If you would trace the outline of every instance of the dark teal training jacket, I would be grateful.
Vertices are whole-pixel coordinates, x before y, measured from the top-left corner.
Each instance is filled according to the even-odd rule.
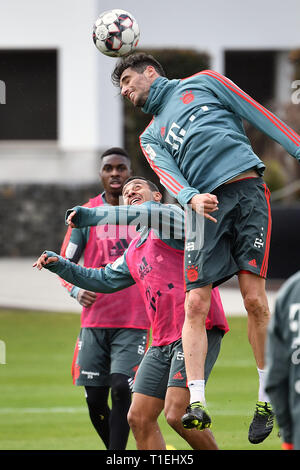
[[[198,193],[212,192],[216,188],[238,175],[254,167],[261,176],[265,168],[264,164],[254,152],[244,130],[243,119],[248,121],[261,131],[283,146],[287,152],[299,160],[300,156],[300,136],[282,121],[239,88],[230,80],[217,72],[206,70],[185,79],[168,80],[165,76],[157,78],[151,86],[148,98],[143,108],[144,113],[152,113],[153,119],[140,137],[141,148],[151,167],[157,174],[163,186],[183,205],[189,202],[192,196]]]

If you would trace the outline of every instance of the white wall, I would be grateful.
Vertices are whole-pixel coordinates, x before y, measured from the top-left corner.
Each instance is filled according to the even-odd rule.
[[[109,64],[100,55],[92,43],[92,25],[98,13],[96,0],[44,0],[0,0],[0,48],[59,48],[59,140],[61,148],[65,150],[95,149],[99,147],[104,139],[104,146],[106,133],[100,123],[106,107],[107,95],[113,95],[113,90],[106,85],[106,78],[109,73]],[[102,93],[105,87],[106,92]]]
[[[59,133],[58,148],[48,152],[43,161],[49,170],[42,175],[38,165],[40,156],[21,160],[22,148],[18,147],[16,154],[19,162],[19,180],[26,179],[26,174],[39,180],[60,178],[59,166],[64,158],[73,163],[70,177],[92,179],[95,168],[95,151],[113,145],[122,145],[122,122],[120,97],[110,81],[110,75],[116,60],[100,54],[93,44],[91,35],[93,22],[101,12],[113,7],[126,9],[136,17],[141,29],[140,48],[173,47],[192,48],[207,51],[212,57],[211,67],[223,73],[223,52],[227,49],[265,49],[288,50],[299,46],[300,4],[299,0],[286,0],[282,2],[271,0],[213,0],[209,2],[190,0],[167,0],[150,2],[143,0],[124,0],[115,4],[108,0],[0,0],[0,48],[59,48]],[[3,170],[0,174],[0,182],[15,178],[13,151],[0,144],[0,157]],[[85,157],[85,167],[80,171],[83,153]]]
[[[213,0],[209,1],[181,0],[172,0],[152,1],[153,7],[149,3],[142,0],[125,0],[122,5],[135,16],[140,25],[141,33],[140,47],[181,47],[197,48],[213,53],[214,57],[213,67],[219,63],[218,55],[225,49],[288,49],[299,46],[300,10],[300,2],[296,0],[288,0],[281,2],[274,0]],[[111,8],[111,0],[104,0],[99,2],[103,10]]]

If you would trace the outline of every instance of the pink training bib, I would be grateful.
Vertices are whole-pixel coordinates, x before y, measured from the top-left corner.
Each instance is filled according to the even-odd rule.
[[[83,307],[81,319],[81,327],[87,327],[116,328],[129,328],[150,329],[150,324],[146,310],[141,296],[138,287],[134,285],[118,292],[107,294],[98,293],[96,302],[89,308]],[[84,251],[84,266],[87,267],[97,268],[102,267],[109,263],[113,263],[118,257],[122,255],[132,239],[137,235],[134,227],[130,227],[131,233],[126,227],[120,226],[99,226],[90,227],[89,239]],[[103,200],[101,195],[89,200],[87,207],[95,207],[103,205]],[[108,233],[114,238],[108,238]],[[120,235],[125,237],[120,239]]]
[[[184,304],[185,298],[183,272],[184,254],[182,250],[174,249],[155,236],[155,234],[152,230],[146,241],[141,246],[137,246],[140,239],[138,236],[131,244],[126,254],[126,260],[131,274],[140,290],[142,296],[144,300],[151,323],[153,340],[151,345],[156,346],[168,345],[181,337],[185,314],[184,309]],[[212,289],[212,296],[211,307],[206,322],[207,329],[217,326],[225,332],[229,330],[218,289]]]

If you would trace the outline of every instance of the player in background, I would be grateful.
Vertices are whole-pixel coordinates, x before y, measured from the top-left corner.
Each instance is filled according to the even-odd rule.
[[[269,324],[266,349],[266,390],[270,397],[272,403],[279,428],[282,441],[282,448],[285,450],[300,450],[300,338],[300,271],[298,271],[283,284],[278,293],[275,304],[275,310],[272,316]]]
[[[131,401],[131,387],[133,378],[147,346],[148,338],[149,322],[142,299],[136,286],[131,287],[125,291],[110,295],[92,292],[62,281],[64,285],[73,297],[82,305],[81,328],[75,349],[72,370],[74,385],[85,387],[86,400],[91,421],[107,449],[115,449],[122,450],[126,448],[129,432],[127,416]],[[132,227],[119,235],[119,227],[109,226],[111,236],[105,227],[68,228],[60,255],[77,264],[83,254],[85,266],[99,268],[116,260],[125,250],[136,233]],[[110,148],[103,153],[100,159],[100,179],[105,191],[88,201],[85,207],[93,207],[119,204],[123,183],[131,175],[131,162],[127,153],[122,148]],[[109,390],[111,394],[111,410],[108,403]]]
[[[140,177],[132,177],[124,185],[123,190],[124,206],[116,207],[103,206],[93,209],[78,207],[70,211],[69,223],[78,226],[112,223],[126,223],[140,226],[139,234],[131,243],[121,258],[101,270],[85,269],[65,261],[61,258],[53,265],[48,263],[59,259],[56,254],[48,252],[40,257],[36,265],[40,269],[44,266],[77,284],[95,291],[112,292],[136,283],[143,297],[151,321],[153,341],[139,367],[134,383],[133,398],[128,417],[139,450],[165,449],[165,444],[157,420],[163,408],[169,425],[195,449],[202,450],[207,449],[214,450],[218,448],[210,429],[199,430],[195,429],[187,430],[182,426],[181,417],[189,401],[181,339],[182,326],[184,321],[184,304],[183,273],[182,269],[184,244],[184,213],[178,206],[159,203],[162,196],[154,184]],[[211,306],[206,322],[208,338],[208,352],[205,367],[206,381],[218,355],[222,338],[228,327],[218,290],[213,288]]]
[[[254,152],[243,128],[242,119],[246,120],[280,144],[294,157],[300,159],[300,136],[228,79],[217,72],[206,70],[184,79],[168,80],[160,63],[147,54],[138,53],[119,59],[112,73],[112,81],[132,104],[153,115],[153,119],[140,137],[141,148],[150,165],[170,194],[176,198],[182,206],[188,204],[204,215],[204,242],[202,248],[195,248],[195,240],[186,239],[185,262],[186,314],[182,337],[191,401],[183,420],[184,426],[200,426],[203,420],[210,421],[204,390],[204,368],[207,346],[205,322],[211,299],[211,289],[236,274],[248,317],[248,336],[256,362],[259,380],[258,400],[248,436],[251,443],[260,443],[270,434],[273,424],[273,413],[269,399],[264,389],[265,374],[264,365],[264,352],[267,327],[270,315],[265,288],[271,231],[271,215],[268,189],[262,178],[265,165]]]

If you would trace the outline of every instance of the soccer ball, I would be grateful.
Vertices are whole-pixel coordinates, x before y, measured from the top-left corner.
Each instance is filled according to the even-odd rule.
[[[106,11],[101,14],[96,21],[93,28],[93,41],[99,51],[106,55],[114,57],[123,56],[132,52],[137,46],[139,39],[140,33],[138,24],[133,16],[129,13],[120,9],[115,9]]]

